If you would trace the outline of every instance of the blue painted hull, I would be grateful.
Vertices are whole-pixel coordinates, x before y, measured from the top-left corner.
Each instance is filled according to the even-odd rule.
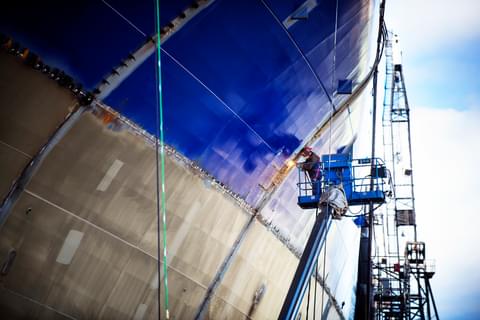
[[[258,185],[268,185],[276,172],[317,126],[325,121],[330,111],[341,103],[342,97],[336,97],[336,84],[339,79],[350,79],[357,83],[361,78],[359,66],[365,63],[365,50],[371,13],[369,1],[339,1],[337,10],[335,1],[321,1],[308,15],[308,19],[299,21],[288,28],[282,23],[302,2],[298,1],[215,1],[215,2],[192,19],[162,45],[162,74],[164,98],[165,138],[167,143],[198,164],[255,207],[264,192]],[[53,6],[43,3],[30,4],[29,11],[22,6],[8,8],[0,14],[0,28],[31,48],[49,63],[63,69],[91,90],[123,59],[138,48],[154,34],[154,11],[151,2],[140,2],[133,5],[118,1],[89,1],[81,4],[60,3]],[[158,106],[156,92],[156,58],[153,54],[104,100],[107,104],[151,133],[156,134],[155,110]],[[190,1],[161,1],[161,27],[165,26],[189,5]]]

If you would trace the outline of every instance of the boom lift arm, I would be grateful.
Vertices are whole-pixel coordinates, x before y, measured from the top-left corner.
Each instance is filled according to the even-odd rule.
[[[317,209],[316,220],[311,232],[280,313],[279,318],[292,320],[296,319],[310,280],[315,271],[316,263],[330,226],[332,217],[338,219],[340,218],[339,212],[345,212],[349,206],[362,205],[369,203],[383,203],[385,199],[385,193],[384,189],[386,173],[382,160],[365,158],[352,160],[350,154],[335,154],[331,155],[324,155],[321,162],[322,176],[320,180],[321,189],[315,188],[315,182],[309,181],[308,176],[299,165],[298,204],[303,209]],[[372,178],[374,182],[374,189],[368,189]],[[343,195],[344,199],[337,199]]]

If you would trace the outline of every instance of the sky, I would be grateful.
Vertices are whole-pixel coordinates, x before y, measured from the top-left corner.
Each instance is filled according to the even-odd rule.
[[[436,260],[436,273],[431,283],[441,319],[480,319],[480,212],[478,199],[480,195],[480,171],[478,167],[480,156],[480,0],[435,1],[431,0],[386,0],[386,23],[388,28],[399,35],[402,53],[402,62],[411,113],[416,208],[419,239],[426,242],[427,258]]]

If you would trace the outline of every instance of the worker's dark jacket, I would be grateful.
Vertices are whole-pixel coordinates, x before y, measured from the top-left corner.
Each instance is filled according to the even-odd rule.
[[[302,169],[308,172],[309,178],[313,181],[319,180],[321,177],[321,172],[320,157],[316,154],[313,151],[310,155],[302,165]]]

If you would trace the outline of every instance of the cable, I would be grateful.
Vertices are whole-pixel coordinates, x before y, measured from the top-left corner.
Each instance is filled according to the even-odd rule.
[[[344,215],[346,216],[355,217],[359,216],[363,214],[362,212],[364,211],[363,208],[364,207],[360,207],[359,211],[357,212],[356,213],[351,211],[350,207],[349,206],[347,210],[353,215]]]
[[[328,92],[328,91],[320,77],[317,73],[313,67],[311,63],[307,58],[305,53],[300,47],[298,43],[277,16],[269,5],[264,0],[260,0],[264,6],[269,12],[285,33],[304,61],[306,65],[311,72],[320,87],[324,92],[329,102],[334,110],[336,111],[337,109],[332,98]]]
[[[327,240],[328,236],[326,235],[324,245],[324,252],[322,272],[322,281],[323,285],[322,285],[321,308],[321,318],[323,318],[323,313],[325,286],[326,286],[325,275],[326,260]],[[329,127],[329,148],[328,172],[332,171],[331,170],[332,143],[332,130],[333,112],[335,108],[331,109],[330,108]],[[335,47],[336,45],[337,21],[338,17],[338,0],[337,1],[336,7],[337,13],[336,11],[335,32]],[[326,210],[328,215],[330,212],[330,205],[328,201],[327,202]],[[317,264],[316,273],[318,270],[318,257],[317,260]],[[334,53],[334,58],[336,55],[336,50]],[[335,57],[334,59],[334,69],[335,67]],[[333,106],[333,101],[332,104]]]
[[[143,36],[146,37],[147,35],[131,21],[123,15],[116,9],[106,1],[104,0],[100,0],[113,11],[125,21],[131,26],[138,32]]]
[[[338,0],[336,2],[336,7],[335,24],[334,39],[333,58],[333,63],[332,70],[333,68],[332,85],[332,91],[335,86],[336,72],[336,61],[337,43],[337,39],[338,19]]]
[[[310,319],[309,318],[309,311],[310,299],[311,283],[311,279],[309,280],[308,289],[308,296],[307,305],[306,316],[306,320]]]
[[[313,309],[314,315],[314,320],[315,320],[316,314],[316,306],[317,286],[317,277],[316,277],[318,270],[318,259],[317,257],[317,262],[314,268],[315,272],[314,273],[314,282],[315,280],[314,286],[315,284],[314,291],[314,304]],[[310,275],[309,286],[308,298],[307,307],[307,315],[306,319],[308,320],[309,314],[308,309],[309,311],[310,295],[311,277]],[[315,215],[317,219],[320,211],[319,206],[318,208],[317,206]]]
[[[375,226],[373,226],[372,229],[372,233],[373,243],[376,243],[376,239]],[[374,254],[371,257],[371,258],[376,257],[377,257],[377,246],[375,246]],[[373,211],[372,212],[373,214]]]
[[[326,282],[325,279],[326,256],[327,244],[327,237],[326,235],[324,245],[324,251],[322,273],[322,283],[323,283],[322,287],[321,306],[320,305],[321,311],[321,318],[323,318],[324,304],[324,298]],[[333,101],[331,102],[333,107],[330,111],[329,122],[329,148],[328,172],[332,171],[331,170],[332,142],[332,130],[333,112],[335,108]],[[334,30],[334,55],[333,62],[334,76],[335,72],[336,65],[335,67],[336,57],[336,45],[338,22],[338,0],[336,2],[335,32]],[[330,213],[329,203],[327,200],[327,207],[326,205],[327,214]],[[318,271],[318,256],[317,259],[317,266],[315,270],[317,274]],[[316,293],[315,295],[315,302],[316,300]],[[332,78],[332,83],[334,80]]]
[[[194,74],[184,65],[163,48],[160,50],[195,80],[210,93],[228,110],[241,122],[268,148],[275,154],[277,152],[258,132],[244,119],[231,107],[219,96],[211,89],[200,79]]]
[[[318,282],[316,276],[318,269],[318,259],[317,257],[317,262],[315,268],[315,275],[314,280],[315,278],[314,295],[314,305],[313,309],[314,311],[313,316],[313,320],[317,319],[316,318],[316,306],[317,286]]]
[[[166,226],[166,208],[165,185],[165,153],[164,142],[163,119],[162,87],[161,66],[161,50],[160,27],[160,5],[159,0],[155,0],[156,12],[157,55],[157,70],[156,74],[158,86],[158,108],[156,108],[156,130],[157,136],[155,140],[156,156],[156,181],[157,203],[157,251],[158,257],[157,268],[159,281],[161,281],[160,272],[160,207],[159,194],[161,194],[161,212],[163,228],[163,264],[164,278],[165,300],[165,313],[166,319],[169,319],[169,306],[168,277],[167,254],[167,240],[166,235],[167,231]],[[161,287],[159,282],[158,286],[159,302],[158,315],[160,319],[161,312],[160,298],[161,292]],[[160,149],[161,175],[159,178],[158,158],[159,150]],[[160,179],[161,181],[161,192],[160,189]],[[159,137],[160,139],[160,147],[159,144]]]

